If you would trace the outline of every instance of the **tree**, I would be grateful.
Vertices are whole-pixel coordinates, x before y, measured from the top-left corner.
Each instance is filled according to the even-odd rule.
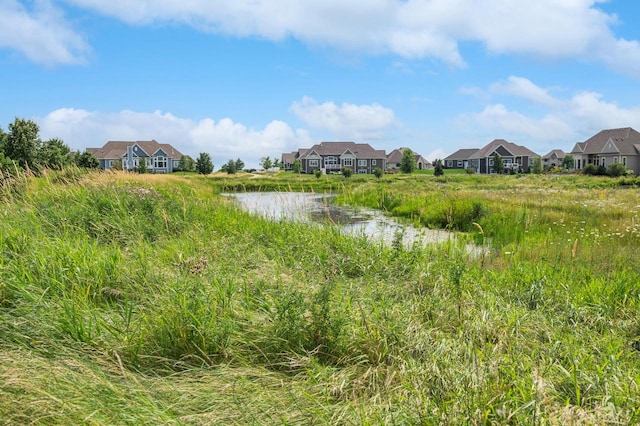
[[[531,172],[535,174],[541,174],[543,170],[542,161],[540,157],[535,157],[533,160],[533,164],[531,168]]]
[[[296,158],[292,164],[292,170],[295,171],[293,172],[298,174],[301,173],[302,165],[301,160],[298,158]]]
[[[229,159],[227,163],[222,167],[223,171],[224,171],[229,174],[235,174],[236,172],[236,161]]]
[[[402,156],[399,168],[402,173],[412,173],[416,168],[416,163],[415,156],[412,150],[408,148],[404,148],[402,154]]]
[[[188,155],[182,155],[179,161],[179,169],[183,171],[195,171],[195,161]]]
[[[436,159],[434,162],[434,176],[441,176],[444,174],[444,170],[443,163],[441,159]]]
[[[147,173],[148,172],[147,163],[147,159],[143,157],[140,157],[139,160],[139,164],[136,170],[138,173],[143,174]]]
[[[267,171],[273,167],[273,165],[272,161],[269,156],[265,157],[262,157],[259,164]]]
[[[200,174],[207,175],[213,173],[214,166],[211,157],[208,153],[202,153],[199,154],[198,158],[196,159],[195,170]]]
[[[282,168],[282,164],[280,160],[276,158],[274,158],[273,162],[272,167],[278,169]]]
[[[3,154],[4,157],[5,147],[4,149],[8,136],[8,134],[3,131],[2,127],[0,127],[0,154]]]
[[[9,124],[9,133],[6,141],[4,144],[4,152],[5,156],[17,162],[21,167],[26,168],[26,167],[33,168],[37,165],[38,156],[41,143],[38,136],[39,128],[37,124],[31,120],[28,120],[16,118],[14,123]]]
[[[492,160],[493,158],[493,163],[492,170],[496,173],[501,175],[504,171],[504,162],[501,156],[497,152],[493,154]]]
[[[376,178],[380,178],[382,177],[384,173],[382,169],[380,167],[376,167],[375,169],[374,167],[373,173]]]
[[[40,164],[47,168],[54,169],[61,169],[72,162],[71,152],[70,148],[60,139],[54,138],[43,143],[39,153],[39,160]]]
[[[562,164],[561,164],[564,169],[573,169],[575,164],[575,162],[574,158],[572,154],[566,154],[562,161]]]
[[[76,155],[75,162],[78,167],[89,168],[99,168],[99,161],[91,152],[86,151]]]
[[[235,162],[235,170],[237,171],[241,171],[244,169],[245,165],[245,163],[239,158],[237,158]]]

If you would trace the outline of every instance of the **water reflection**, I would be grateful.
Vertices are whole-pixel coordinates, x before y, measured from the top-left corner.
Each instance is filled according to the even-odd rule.
[[[309,193],[277,192],[224,194],[234,197],[243,209],[249,212],[277,220],[288,220],[314,223],[329,223],[338,225],[343,232],[353,235],[364,235],[390,244],[400,236],[404,245],[409,246],[416,244],[436,243],[454,240],[456,234],[442,230],[432,230],[424,228],[419,229],[410,225],[400,223],[392,218],[386,216],[378,210],[362,208],[352,208],[334,205],[330,203],[331,195],[326,195]]]

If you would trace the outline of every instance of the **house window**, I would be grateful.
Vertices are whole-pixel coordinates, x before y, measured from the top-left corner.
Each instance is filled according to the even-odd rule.
[[[338,165],[338,158],[334,156],[329,156],[325,158],[324,161],[326,167],[330,167]]]
[[[374,167],[377,163],[377,160],[373,159],[372,161],[371,159],[371,163]]]
[[[157,169],[163,169],[167,167],[167,158],[162,156],[158,156],[160,157],[154,157],[153,162],[153,167]]]
[[[618,157],[614,157],[613,160],[614,163],[618,163]]]
[[[319,164],[317,159],[313,160],[309,160],[309,166],[312,167],[318,167],[318,163]]]
[[[358,166],[361,166],[366,167],[367,165],[367,160],[358,160]]]
[[[447,160],[447,167],[452,167],[453,165],[453,161],[451,160]]]
[[[626,157],[622,157],[622,164],[626,166],[627,162],[627,158]]]
[[[604,156],[601,160],[601,165],[604,166],[606,165],[606,159]]]
[[[463,166],[463,162],[462,160],[458,160],[457,163],[457,167],[461,167]]]
[[[344,158],[342,161],[343,165],[346,166],[353,166],[353,159],[351,158]]]
[[[493,158],[489,158],[489,166],[493,166],[494,163]]]
[[[367,174],[367,169],[358,169],[358,174]]]

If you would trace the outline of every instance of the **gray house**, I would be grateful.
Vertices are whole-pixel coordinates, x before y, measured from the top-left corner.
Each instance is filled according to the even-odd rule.
[[[285,170],[290,169],[293,163],[296,159],[300,159],[302,173],[312,173],[316,170],[321,170],[326,173],[339,172],[342,167],[347,167],[352,169],[354,173],[363,174],[370,174],[377,168],[384,170],[386,166],[386,152],[383,150],[376,150],[368,144],[351,142],[322,142],[315,145],[310,148],[300,149],[296,152],[282,154],[282,160]]]
[[[632,128],[628,127],[626,128],[620,128],[603,130],[585,141],[576,143],[571,153],[574,158],[574,166],[576,170],[581,170],[590,164],[606,167],[613,163],[620,163],[626,166],[627,169],[631,169],[636,175],[640,174],[640,133]]]
[[[533,159],[540,156],[527,148],[507,141],[503,139],[496,139],[480,149],[462,149],[457,151],[444,159],[444,168],[462,169],[473,168],[478,173],[486,174],[495,173],[493,166],[493,159],[495,154],[501,155],[504,166],[503,172],[518,171],[526,172],[533,163]]]
[[[144,160],[147,170],[153,173],[167,173],[172,172],[178,168],[182,155],[179,151],[168,144],[161,144],[154,140],[149,141],[109,141],[101,148],[87,148],[87,151],[91,153],[98,159],[100,168],[104,170],[113,169],[117,164],[124,170],[136,170]]]

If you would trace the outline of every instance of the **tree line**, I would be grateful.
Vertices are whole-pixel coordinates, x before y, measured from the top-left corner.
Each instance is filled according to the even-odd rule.
[[[15,118],[14,122],[9,124],[7,133],[0,126],[0,170],[10,173],[19,169],[28,170],[37,173],[43,169],[61,169],[66,166],[73,165],[90,168],[97,168],[99,164],[98,160],[89,152],[73,152],[60,138],[54,138],[42,141],[39,135],[39,127],[34,121],[21,118]]]

